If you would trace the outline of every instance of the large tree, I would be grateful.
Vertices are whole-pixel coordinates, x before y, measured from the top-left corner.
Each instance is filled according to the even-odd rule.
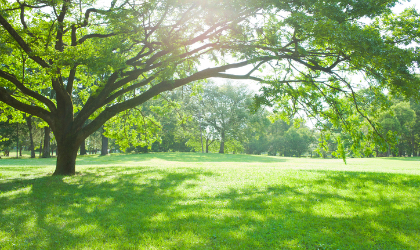
[[[308,108],[312,113],[323,112],[326,103],[341,112],[334,101],[342,94],[352,95],[354,86],[345,76],[346,72],[360,71],[369,79],[369,83],[377,87],[408,93],[419,93],[419,81],[413,77],[410,70],[418,56],[413,49],[398,47],[418,39],[418,17],[414,10],[403,12],[403,19],[390,15],[389,8],[395,5],[396,0],[304,0],[267,0],[139,0],[127,1],[113,0],[107,5],[101,1],[87,0],[60,0],[55,1],[29,0],[25,1],[1,1],[0,6],[0,103],[13,107],[30,115],[36,116],[48,123],[56,138],[58,154],[55,175],[75,174],[75,161],[78,149],[83,140],[120,112],[131,109],[164,92],[192,82],[212,77],[236,79],[249,79],[264,82],[266,87],[260,103],[275,102],[294,111],[300,105]],[[199,65],[206,60],[215,62],[214,66]],[[374,22],[362,22],[377,16],[382,17]],[[269,77],[263,77],[259,70],[264,68]],[[77,97],[83,102],[73,102]],[[231,72],[239,67],[243,70]],[[330,115],[332,119],[340,119]]]

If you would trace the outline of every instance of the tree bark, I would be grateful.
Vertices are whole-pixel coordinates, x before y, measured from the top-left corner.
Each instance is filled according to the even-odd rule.
[[[54,150],[56,146],[57,145],[51,144],[50,143],[51,156],[55,155],[54,154]]]
[[[17,147],[16,145],[17,151],[17,159],[19,157],[19,153],[18,155],[19,149],[19,123],[16,123],[17,127],[17,132],[16,130],[17,138]]]
[[[84,139],[80,147],[80,155],[86,155],[87,154],[86,147],[86,143]]]
[[[31,158],[35,158],[35,154],[34,145],[32,129],[32,116],[27,116],[25,117],[28,128],[29,134],[30,144]]]
[[[103,135],[103,133],[101,134],[102,140],[101,155],[102,156],[104,156],[108,154],[108,138]]]
[[[224,154],[224,148],[225,144],[224,146],[225,142],[225,135],[223,130],[221,133],[221,139],[219,153]]]
[[[224,154],[224,141],[222,140],[220,144],[220,146],[219,153]]]
[[[57,160],[55,172],[54,171],[53,175],[74,175],[75,173],[75,167],[77,154],[79,146],[73,141],[63,142],[64,141],[58,142],[57,140],[57,151],[61,152],[57,155]]]
[[[50,158],[50,129],[47,125],[45,128],[44,126],[44,144],[42,154],[42,158]]]
[[[76,159],[79,148],[85,138],[81,136],[80,131],[76,129],[72,130],[73,123],[69,123],[63,122],[67,119],[63,119],[62,121],[57,122],[53,128],[53,132],[55,136],[57,149],[58,154],[57,155],[56,169],[53,175],[74,175],[76,166]]]

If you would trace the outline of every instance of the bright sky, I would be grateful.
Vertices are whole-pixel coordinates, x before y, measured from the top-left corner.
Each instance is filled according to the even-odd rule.
[[[404,9],[410,7],[414,7],[418,12],[420,7],[419,3],[415,3],[415,1],[411,1],[409,0],[407,1],[402,1],[393,8],[393,12],[395,13],[399,13],[403,11]]]

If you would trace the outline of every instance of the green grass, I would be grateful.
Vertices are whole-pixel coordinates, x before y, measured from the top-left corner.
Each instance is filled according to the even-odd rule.
[[[54,177],[49,175],[54,171],[55,159],[0,159],[0,249],[341,249],[420,249],[420,158],[364,159],[348,159],[347,165],[340,160],[327,159],[286,158],[259,156],[182,153],[153,153],[104,156],[91,156],[79,157],[77,161],[77,175],[70,177]]]

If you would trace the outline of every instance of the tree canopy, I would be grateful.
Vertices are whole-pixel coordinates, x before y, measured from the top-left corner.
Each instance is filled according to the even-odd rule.
[[[420,83],[413,73],[419,59],[415,48],[403,47],[419,40],[419,16],[414,9],[408,9],[399,16],[392,15],[390,9],[398,0],[321,0],[240,0],[141,0],[125,1],[113,0],[107,4],[92,0],[60,0],[54,1],[29,0],[25,1],[1,1],[0,6],[0,106],[13,108],[42,119],[50,126],[56,138],[58,154],[55,174],[74,174],[77,151],[83,140],[117,114],[136,107],[159,94],[192,82],[214,77],[233,79],[247,79],[265,83],[257,104],[275,105],[282,117],[303,108],[312,116],[321,115],[321,119],[331,119],[335,124],[343,123],[348,130],[353,125],[350,112],[355,112],[338,100],[344,96],[357,100],[355,89],[359,86],[349,78],[352,73],[359,72],[370,86],[377,91],[389,90],[418,98]],[[355,101],[351,105],[364,117],[364,112]]]

